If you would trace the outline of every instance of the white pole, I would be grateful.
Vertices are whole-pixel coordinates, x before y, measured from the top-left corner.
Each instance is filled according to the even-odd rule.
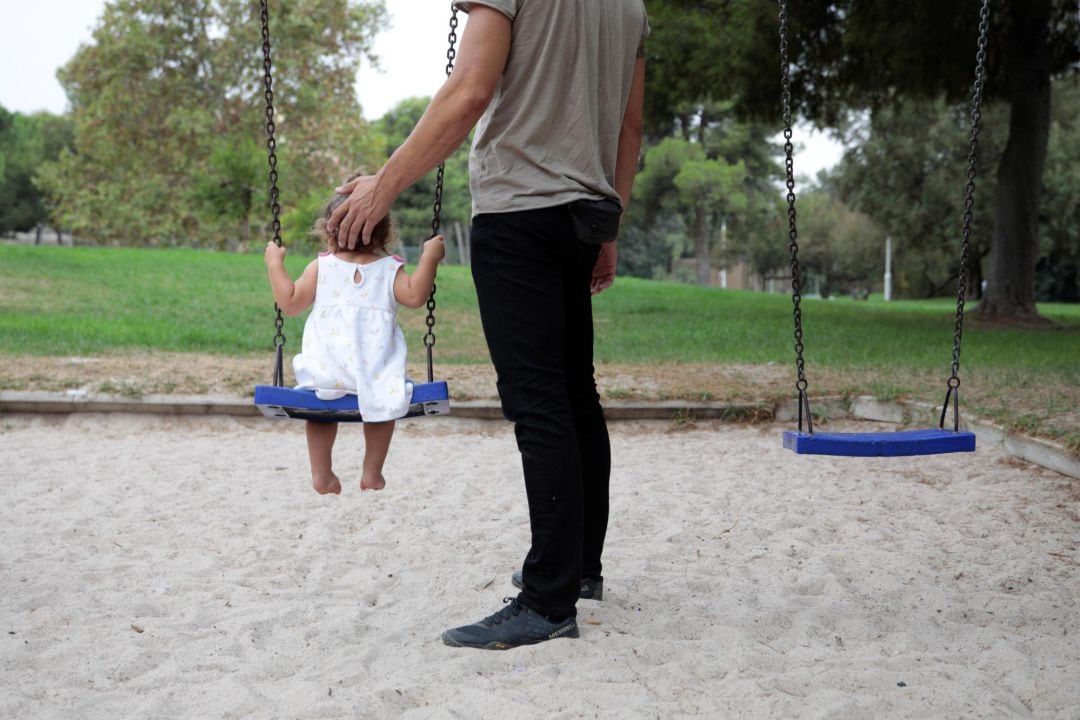
[[[722,220],[720,238],[721,249],[726,255],[727,245],[727,235],[726,218]],[[719,278],[721,289],[727,289],[728,285],[727,269],[726,266],[720,270]]]
[[[884,293],[884,301],[889,302],[892,298],[892,283],[891,260],[891,237],[886,236],[885,253]]]

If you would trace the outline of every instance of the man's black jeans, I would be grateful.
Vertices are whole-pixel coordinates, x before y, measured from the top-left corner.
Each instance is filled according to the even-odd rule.
[[[581,577],[601,578],[601,555],[607,527],[610,462],[609,438],[594,379],[593,330],[590,283],[600,247],[577,241],[566,205],[538,210],[479,215],[473,219],[471,236],[472,266],[484,332],[497,375],[497,383],[504,416],[513,423],[522,460],[531,522],[531,547],[523,564],[524,588],[518,599],[525,605],[547,616],[574,616]]]

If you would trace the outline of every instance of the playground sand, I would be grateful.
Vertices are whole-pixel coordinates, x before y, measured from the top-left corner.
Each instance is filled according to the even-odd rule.
[[[527,509],[511,427],[451,418],[402,422],[391,450],[385,492],[358,492],[360,428],[342,428],[337,458],[345,489],[341,497],[319,497],[309,490],[302,425],[249,419],[79,415],[66,417],[5,416],[0,424],[0,718],[23,718],[852,718],[1080,718],[1080,571],[1080,489],[1074,481],[983,448],[973,455],[883,460],[796,457],[780,448],[778,426],[613,424],[612,516],[605,559],[605,600],[579,603],[582,636],[499,653],[448,648],[438,638],[444,628],[476,620],[499,608],[528,546]]]

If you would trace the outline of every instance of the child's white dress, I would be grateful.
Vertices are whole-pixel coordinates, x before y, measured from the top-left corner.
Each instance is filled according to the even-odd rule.
[[[292,360],[298,388],[314,390],[320,399],[329,400],[355,393],[364,421],[375,422],[394,420],[406,415],[412,396],[412,383],[406,379],[406,347],[403,333],[397,322],[397,304],[393,289],[395,277],[403,261],[393,255],[362,265],[342,261],[332,254],[321,254],[319,260],[317,285],[313,308],[305,323],[301,353]],[[361,279],[359,283],[354,279],[358,271]]]

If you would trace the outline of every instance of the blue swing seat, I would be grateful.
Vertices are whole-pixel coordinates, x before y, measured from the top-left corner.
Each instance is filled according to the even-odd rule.
[[[274,386],[259,385],[255,387],[254,403],[266,417],[284,418],[329,422],[363,422],[362,411],[358,406],[357,395],[348,395],[335,400],[320,400],[313,391]],[[450,413],[448,386],[444,380],[426,383],[415,383],[411,403],[405,418],[430,415],[444,415]]]
[[[976,437],[972,432],[963,431],[957,432],[940,429],[874,433],[817,433],[811,434],[787,430],[783,434],[783,446],[799,454],[810,454],[861,457],[892,457],[925,455],[975,451]]]

